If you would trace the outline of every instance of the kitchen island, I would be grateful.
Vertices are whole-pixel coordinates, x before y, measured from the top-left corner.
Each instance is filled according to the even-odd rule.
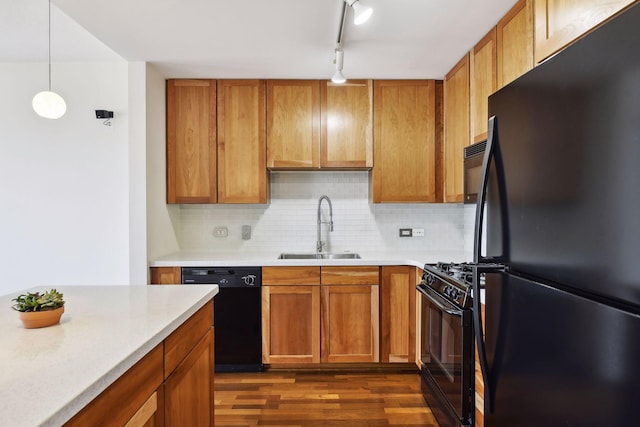
[[[212,298],[219,292],[216,285],[196,286],[61,286],[56,288],[65,295],[65,311],[59,325],[38,329],[23,329],[17,312],[11,309],[12,301],[19,293],[14,293],[0,297],[0,323],[2,327],[0,340],[0,426],[57,426],[67,422],[144,358],[152,352],[162,355],[163,347],[181,326],[199,316],[210,331],[214,319],[209,319],[205,308],[212,312]],[[160,365],[160,380],[168,381],[166,362],[164,376]],[[27,290],[32,292],[49,290],[45,286]],[[168,360],[165,347],[163,359]]]

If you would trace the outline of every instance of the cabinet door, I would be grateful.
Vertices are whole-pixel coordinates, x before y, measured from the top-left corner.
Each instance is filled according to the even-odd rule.
[[[479,142],[487,139],[488,121],[488,97],[497,89],[497,71],[496,64],[497,60],[496,47],[496,31],[494,27],[480,42],[478,42],[470,54],[470,118],[471,136],[470,141]]]
[[[321,168],[370,168],[373,164],[373,138],[372,125],[373,121],[372,84],[370,80],[350,80],[345,84],[335,84],[329,81],[321,81],[321,155],[320,164]]]
[[[181,284],[181,267],[150,267],[151,275],[151,284]]]
[[[214,426],[213,365],[214,350],[213,335],[213,327],[208,332],[192,350],[165,381],[164,389],[165,399],[165,426]]]
[[[446,76],[444,84],[444,148],[443,152],[444,178],[444,202],[462,203],[464,195],[463,176],[463,148],[470,144],[470,109],[469,105],[470,95],[470,78],[469,55],[467,54],[459,62]]]
[[[498,67],[497,80],[497,88],[501,88],[533,68],[534,62],[533,33],[532,0],[520,0],[512,8],[498,23],[496,28],[497,32],[497,61]]]
[[[263,363],[267,364],[290,363],[320,363],[320,286],[294,285],[285,285],[283,286],[262,286],[262,315]]]
[[[268,184],[266,164],[266,127],[265,81],[260,80],[218,80],[217,103],[218,136],[217,140],[218,156],[218,203],[268,203]]]
[[[435,84],[434,80],[413,80],[409,81],[374,81],[374,165],[372,174],[373,202],[377,203],[394,202],[398,203],[409,202],[435,202],[435,113],[436,109]]]
[[[539,63],[566,46],[633,2],[635,0],[547,0],[545,1],[535,1],[535,61]]]
[[[416,293],[416,267],[400,266],[383,266],[381,277],[381,362],[415,362],[416,316],[416,303],[415,299]]]
[[[167,203],[215,203],[217,198],[216,185],[216,80],[167,80]]]
[[[322,285],[322,301],[321,305],[322,317],[321,332],[322,340],[321,347],[321,362],[379,362],[379,285]]]
[[[267,167],[274,168],[294,169],[299,168],[319,168],[320,118],[320,82],[316,80],[268,80],[267,85]]]

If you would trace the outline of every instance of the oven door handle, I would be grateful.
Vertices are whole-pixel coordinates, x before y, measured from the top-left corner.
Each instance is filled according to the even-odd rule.
[[[445,312],[450,315],[457,316],[462,316],[463,312],[464,311],[456,308],[428,287],[419,286],[416,288],[425,296],[435,305],[441,310]]]

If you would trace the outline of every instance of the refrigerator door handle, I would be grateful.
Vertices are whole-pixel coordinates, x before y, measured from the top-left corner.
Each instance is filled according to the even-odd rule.
[[[473,303],[473,317],[474,331],[478,353],[478,358],[484,383],[485,397],[484,395],[485,408],[489,408],[490,413],[494,411],[493,402],[493,390],[490,383],[489,369],[484,338],[484,329],[482,325],[482,320],[480,296],[480,278],[477,264],[472,267]]]
[[[497,137],[497,117],[493,116],[489,118],[488,127],[488,137],[482,164],[481,177],[479,185],[476,207],[476,215],[474,227],[474,263],[485,262],[489,261],[481,255],[482,228],[484,217],[484,206],[486,199],[486,189],[489,177],[489,167],[494,154],[495,144]]]

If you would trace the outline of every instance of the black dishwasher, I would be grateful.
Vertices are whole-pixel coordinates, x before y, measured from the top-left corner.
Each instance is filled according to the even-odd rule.
[[[219,292],[214,299],[215,372],[255,372],[263,370],[262,357],[261,324],[261,267],[197,267],[195,268],[182,268],[182,283],[186,285],[203,284],[218,284]]]

